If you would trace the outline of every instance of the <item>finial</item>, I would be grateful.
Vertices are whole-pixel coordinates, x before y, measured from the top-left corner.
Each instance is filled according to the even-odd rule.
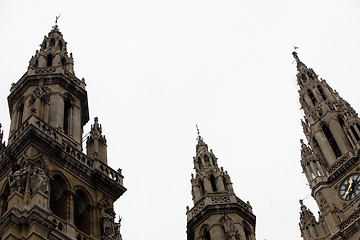
[[[197,133],[198,135],[197,140],[199,141],[203,141],[203,139],[200,135],[200,132],[197,124],[196,123]]]
[[[57,24],[58,20],[60,17],[62,13],[62,12],[58,15],[60,16],[56,16],[55,25],[53,27],[54,30],[58,30],[58,25]]]
[[[295,59],[296,63],[297,63],[301,62],[298,55],[297,56],[297,52],[293,51],[292,53]],[[295,49],[298,47],[294,47]]]

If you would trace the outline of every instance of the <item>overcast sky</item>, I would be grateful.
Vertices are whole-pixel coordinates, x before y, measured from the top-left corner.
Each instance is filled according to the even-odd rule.
[[[29,60],[54,24],[55,16],[63,12],[58,23],[75,61],[76,77],[86,79],[91,120],[83,132],[88,132],[94,117],[98,116],[108,143],[109,165],[115,169],[123,168],[124,184],[128,190],[116,203],[116,212],[123,217],[121,232],[124,240],[152,239],[163,240],[186,240],[186,206],[192,207],[190,177],[194,171],[192,158],[195,153],[197,123],[205,141],[218,158],[218,162],[231,176],[236,195],[244,201],[250,201],[257,219],[256,236],[258,240],[277,240],[300,239],[299,222],[299,198],[315,212],[317,212],[300,165],[300,138],[304,138],[300,121],[303,115],[300,107],[295,77],[296,69],[291,53],[294,45],[299,47],[298,53],[301,60],[340,93],[356,110],[360,110],[359,90],[360,42],[360,1],[332,0],[252,0],[131,0],[103,1],[26,1],[0,0],[0,72],[1,76],[0,99],[0,118],[7,141],[9,125],[7,98],[11,84],[18,81],[27,69]]]

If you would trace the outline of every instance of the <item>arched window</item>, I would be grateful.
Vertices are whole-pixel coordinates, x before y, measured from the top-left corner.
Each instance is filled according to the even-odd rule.
[[[317,85],[317,88],[320,94],[324,101],[325,100],[327,99],[325,94],[321,85]]]
[[[312,180],[314,177],[315,179],[315,175],[313,170],[309,162],[308,161],[307,166],[311,175]]]
[[[59,49],[62,50],[63,46],[63,43],[60,39],[58,45],[59,45]]]
[[[200,178],[198,182],[199,183],[200,189],[200,193],[203,195],[205,195],[205,190],[203,182]]]
[[[216,192],[217,191],[216,180],[213,174],[212,176],[211,174],[210,179],[210,180],[213,192]]]
[[[65,66],[66,62],[66,59],[64,58],[62,58],[61,61],[62,66]]]
[[[24,104],[25,103],[21,103],[18,109],[18,128],[20,128],[23,122],[24,105]]]
[[[323,124],[322,127],[322,129],[326,138],[334,153],[336,157],[337,158],[341,156],[342,155],[340,150],[333,136],[333,135],[330,130],[326,124]]]
[[[50,182],[50,209],[54,214],[62,219],[66,220],[67,218],[67,209],[68,205],[67,198],[67,191],[66,193],[67,188],[64,180],[61,176],[57,175],[55,175]]]
[[[50,65],[51,67],[53,62],[53,58],[52,54],[48,54],[50,55],[47,55],[47,64],[48,68]]]
[[[338,121],[342,128],[343,126],[344,128],[344,124],[345,124],[342,116],[340,115],[338,116],[337,117]]]
[[[55,45],[55,39],[53,37],[50,41],[50,47],[56,46]]]
[[[64,112],[63,125],[63,129],[66,134],[68,134],[70,133],[71,117],[71,112],[72,104],[70,99],[68,98],[67,97],[64,101]]]
[[[356,125],[358,129],[359,132],[360,130],[360,124],[358,123],[356,123]]]
[[[211,240],[210,233],[208,228],[205,228],[203,234],[203,239],[206,240]]]
[[[9,184],[7,184],[2,194],[1,193],[1,198],[2,204],[1,203],[2,208],[1,211],[1,218],[7,210],[8,208],[8,198],[10,195],[10,191]]]
[[[89,235],[90,233],[90,226],[91,220],[90,208],[89,199],[85,193],[81,190],[77,190],[74,199],[74,222],[76,227],[83,232]]]
[[[207,162],[208,164],[209,162],[209,157],[206,155],[204,155],[205,166]]]
[[[313,160],[313,164],[315,168],[315,170],[318,176],[322,176],[321,175],[318,163],[316,162],[318,161]]]
[[[353,126],[350,126],[350,128],[357,142],[358,140],[359,142],[360,138],[357,132]]]
[[[309,88],[307,91],[307,92],[314,106],[315,104],[316,106],[317,101],[313,93]]]

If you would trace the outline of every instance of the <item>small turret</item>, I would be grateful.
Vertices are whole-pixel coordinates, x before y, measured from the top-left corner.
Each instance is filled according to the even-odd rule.
[[[98,119],[96,116],[94,119],[94,123],[91,127],[90,135],[88,136],[86,144],[87,148],[87,155],[92,159],[98,159],[106,164],[107,164],[107,150],[106,139],[104,135],[102,135],[102,128],[101,124],[98,123]]]

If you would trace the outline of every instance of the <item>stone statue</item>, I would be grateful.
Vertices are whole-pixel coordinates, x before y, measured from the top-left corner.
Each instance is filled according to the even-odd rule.
[[[239,233],[234,224],[231,218],[226,214],[225,214],[223,222],[225,233],[227,235],[227,239],[231,240],[235,240],[239,238]]]
[[[21,193],[25,190],[26,178],[28,172],[25,168],[21,168],[19,164],[15,164],[12,168],[12,173],[8,175],[9,186],[12,193],[16,191],[20,193]]]
[[[45,193],[49,192],[48,191],[48,185],[49,179],[46,173],[43,168],[39,167],[37,167],[32,173],[30,177],[30,186],[31,190],[33,193],[37,190],[39,190]]]

